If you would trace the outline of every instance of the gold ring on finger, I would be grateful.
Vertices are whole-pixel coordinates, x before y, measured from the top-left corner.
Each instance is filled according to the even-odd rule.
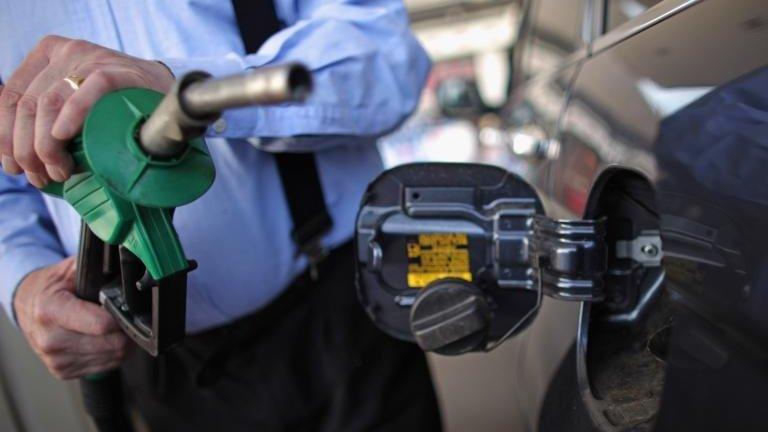
[[[64,78],[64,81],[68,83],[73,90],[78,90],[82,84],[85,80],[85,77],[83,77],[79,75],[72,74]]]

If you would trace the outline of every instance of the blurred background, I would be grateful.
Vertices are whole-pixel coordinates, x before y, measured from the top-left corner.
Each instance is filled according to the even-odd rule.
[[[513,49],[518,26],[520,0],[405,0],[411,15],[412,28],[434,62],[432,72],[423,92],[420,106],[416,114],[396,132],[381,141],[381,151],[387,166],[415,161],[483,161],[504,166],[514,165],[513,159],[509,157],[500,128],[500,120],[494,110],[506,102],[509,88]],[[486,108],[487,113],[478,113],[480,104]],[[446,105],[450,105],[453,109],[446,113]]]
[[[496,109],[507,101],[514,44],[518,26],[519,0],[406,0],[415,33],[433,59],[434,67],[424,92],[418,112],[398,130],[381,141],[381,151],[387,167],[414,161],[480,161],[500,165],[512,171],[524,171],[525,165],[513,158]],[[0,323],[0,431],[86,431],[88,423],[81,409],[79,393],[75,383],[62,383],[51,377],[15,328],[3,316]],[[449,432],[476,430],[490,432],[510,430],[512,383],[505,373],[514,362],[513,353],[503,346],[490,354],[473,354],[455,358],[432,356],[430,362],[438,391],[445,423]],[[453,112],[445,112],[448,104]]]

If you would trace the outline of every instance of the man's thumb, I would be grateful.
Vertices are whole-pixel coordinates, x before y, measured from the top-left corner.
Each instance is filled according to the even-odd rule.
[[[75,256],[72,256],[65,259],[56,265],[56,269],[62,276],[64,281],[66,282],[67,288],[74,292],[76,283],[77,261]]]

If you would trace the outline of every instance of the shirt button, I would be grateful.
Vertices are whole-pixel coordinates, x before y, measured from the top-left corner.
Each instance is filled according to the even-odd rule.
[[[220,119],[215,122],[214,121],[213,128],[216,133],[223,133],[227,128],[227,123],[225,119],[221,118]]]

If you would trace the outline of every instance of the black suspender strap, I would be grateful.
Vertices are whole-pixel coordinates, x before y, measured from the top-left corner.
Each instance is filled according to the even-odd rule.
[[[246,53],[251,54],[257,52],[267,39],[279,31],[282,27],[275,10],[274,0],[232,0],[238,26],[245,49]]]
[[[332,220],[327,210],[314,153],[276,153],[275,158],[285,196],[287,200],[293,223],[291,236],[300,253],[305,254],[310,260],[314,278],[316,276],[316,265],[325,255],[319,240],[332,228]],[[268,38],[279,31],[281,27],[275,9],[274,0],[232,0],[240,33],[247,53],[255,53]]]
[[[322,236],[332,228],[332,220],[327,210],[318,172],[315,155],[311,153],[276,153],[275,156],[284,192],[286,196],[293,223],[291,235],[294,242],[299,248],[299,252],[306,255],[317,264],[324,255],[320,242]]]

